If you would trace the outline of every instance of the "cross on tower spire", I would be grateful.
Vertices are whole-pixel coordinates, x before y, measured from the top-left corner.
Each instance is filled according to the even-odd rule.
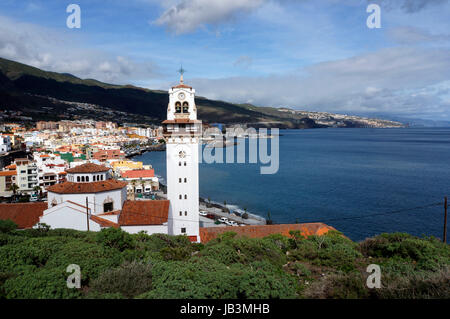
[[[178,73],[180,73],[180,83],[183,83],[183,74],[187,71],[184,69],[183,68],[181,63],[181,66],[179,70],[178,69]]]

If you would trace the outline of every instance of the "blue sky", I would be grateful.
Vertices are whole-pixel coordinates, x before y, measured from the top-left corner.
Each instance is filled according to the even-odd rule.
[[[184,79],[196,88],[198,95],[235,102],[277,107],[284,106],[307,110],[369,115],[382,115],[450,120],[450,3],[446,0],[373,0],[161,0],[1,0],[0,5],[0,56],[57,72],[68,72],[83,78],[93,78],[107,82],[122,84],[128,83],[154,89],[166,89],[178,80],[176,71],[181,62],[187,71]],[[381,6],[381,29],[369,29],[366,25],[367,5],[375,2]],[[73,2],[81,7],[81,29],[68,29],[66,7]]]

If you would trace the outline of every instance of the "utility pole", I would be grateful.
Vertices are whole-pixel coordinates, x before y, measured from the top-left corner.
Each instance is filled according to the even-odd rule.
[[[447,231],[447,201],[447,197],[445,197],[444,202],[444,227],[443,238],[443,242],[446,243]]]
[[[88,201],[88,197],[86,197],[86,208],[87,224],[87,231],[89,231],[89,214]]]

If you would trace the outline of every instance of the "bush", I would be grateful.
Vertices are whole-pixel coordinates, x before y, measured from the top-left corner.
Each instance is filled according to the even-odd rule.
[[[13,222],[14,221],[7,219],[9,220],[0,220],[0,233],[10,233],[17,229],[17,224]]]
[[[286,258],[285,254],[273,240],[256,238],[232,238],[234,233],[225,233],[216,240],[211,241],[206,244],[204,248],[199,254],[200,256],[209,257],[227,265],[230,265],[234,263],[240,263],[247,264],[254,261],[260,261],[265,260],[275,265],[281,266],[286,262]]]
[[[346,272],[354,270],[356,266],[356,261],[363,256],[357,249],[357,245],[350,240],[340,235],[339,233],[330,232],[321,236],[313,235],[304,240],[294,241],[297,248],[290,252],[290,259],[309,262],[315,265],[331,267]]]
[[[404,233],[395,233],[391,234],[382,234],[373,238],[367,239],[359,245],[360,251],[367,257],[374,257],[384,259],[391,259],[402,260],[414,263],[416,269],[423,270],[436,270],[450,263],[450,251],[447,244],[441,242],[435,238],[420,238]]]
[[[98,232],[96,236],[97,242],[101,244],[106,247],[115,248],[121,251],[130,248],[134,247],[134,241],[132,236],[128,233],[119,228],[109,227],[111,228],[105,228]]]
[[[126,262],[120,266],[120,267],[103,272],[98,278],[93,281],[90,287],[89,296],[98,298],[102,296],[106,296],[109,298],[112,296],[124,298],[132,298],[138,295],[151,290],[152,288],[152,269],[151,265],[137,262]]]
[[[76,289],[71,289],[67,288],[67,277],[70,275],[59,269],[49,269],[45,268],[37,270],[34,272],[26,272],[19,276],[6,280],[3,287],[6,298],[25,299],[46,299],[77,298],[81,297],[80,291]]]
[[[365,279],[361,273],[357,272],[344,273],[340,272],[340,273],[331,274],[328,276],[320,278],[318,281],[313,282],[311,286],[305,289],[304,294],[306,298],[320,298],[343,299],[352,299],[365,298],[369,297],[369,290],[366,286]]]
[[[44,266],[52,255],[60,249],[67,241],[57,237],[55,238],[33,238],[22,241],[18,241],[17,243],[0,247],[0,272],[9,271],[14,272],[14,270],[17,266],[28,265],[39,267]]]
[[[65,271],[66,267],[71,264],[79,265],[81,269],[81,281],[83,285],[87,285],[91,279],[97,278],[99,274],[109,269],[117,267],[121,264],[123,259],[119,251],[115,249],[84,242],[79,240],[73,240],[64,245],[50,257],[45,267],[57,268]]]

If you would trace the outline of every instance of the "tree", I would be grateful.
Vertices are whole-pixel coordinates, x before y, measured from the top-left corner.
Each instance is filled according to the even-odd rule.
[[[16,196],[17,191],[19,188],[19,186],[18,185],[14,183],[15,184],[12,184],[9,188],[10,191],[12,191],[14,196]]]

